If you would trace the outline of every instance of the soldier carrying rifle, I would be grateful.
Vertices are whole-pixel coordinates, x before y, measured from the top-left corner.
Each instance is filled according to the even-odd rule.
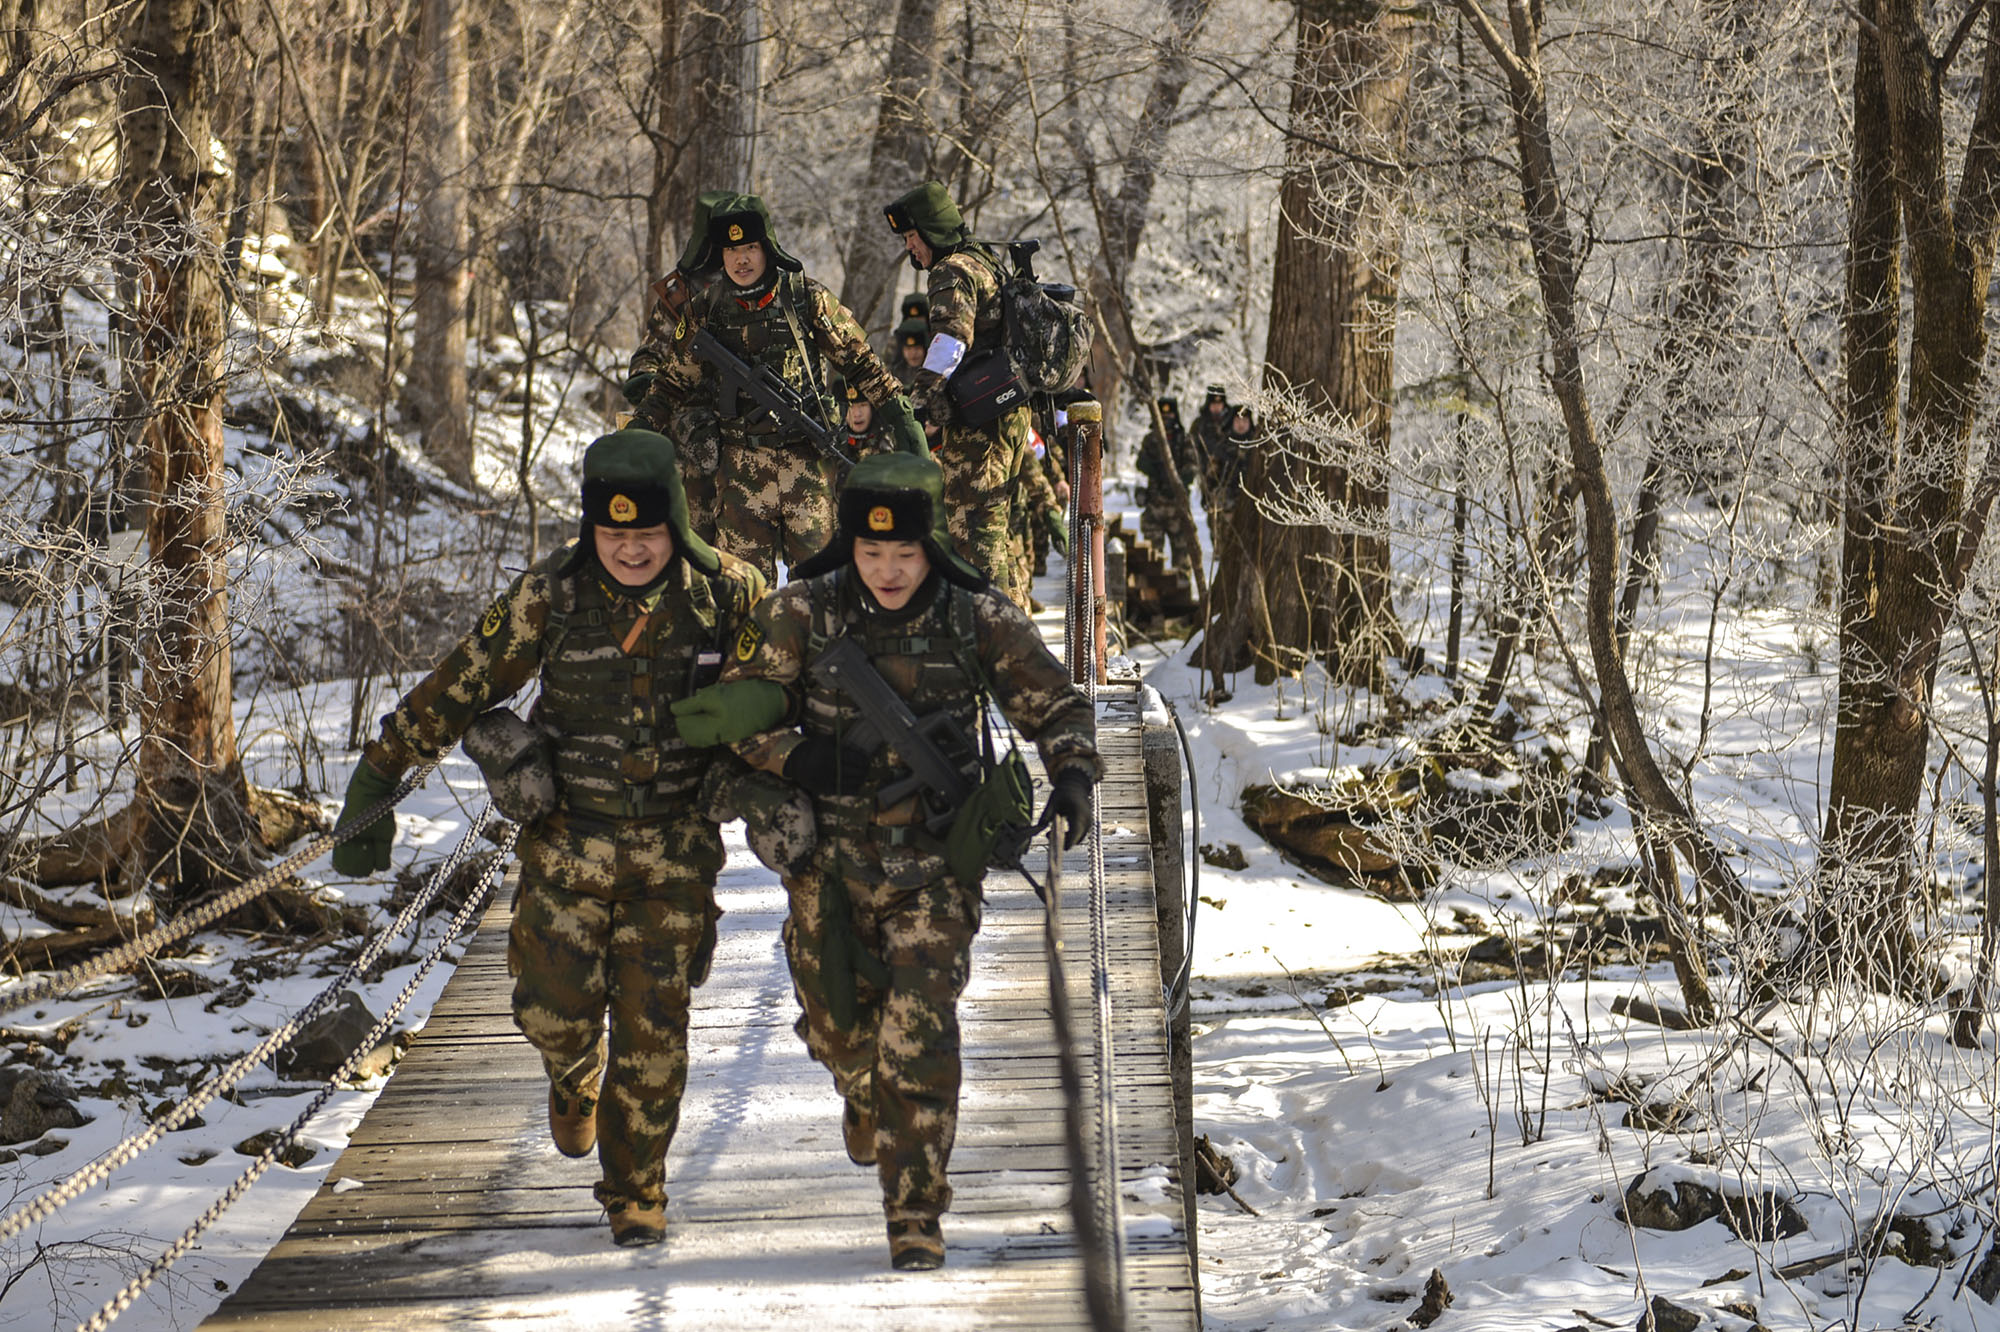
[[[705,232],[681,268],[696,279],[721,272],[698,291],[669,275],[659,300],[674,315],[671,327],[657,320],[671,346],[645,358],[658,368],[636,410],[638,422],[676,437],[690,461],[715,457],[716,536],[719,547],[753,564],[775,583],[779,555],[794,566],[822,548],[833,533],[833,493],[843,468],[854,461],[839,450],[831,372],[837,372],[871,404],[901,448],[923,450],[923,438],[900,388],[870,348],[856,320],[825,287],[803,274],[803,265],[776,242],[768,208],[757,195],[705,195]]]
[[[987,866],[1018,864],[1031,813],[1025,765],[1017,753],[999,759],[983,711],[989,700],[1038,748],[1053,785],[1042,822],[1060,814],[1072,843],[1087,832],[1100,765],[1092,711],[1026,616],[951,548],[940,465],[929,458],[891,452],[863,458],[840,493],[837,536],[789,585],[761,602],[731,652],[721,689],[737,691],[723,709],[721,734],[740,734],[773,709],[750,685],[781,686],[798,727],[763,730],[735,745],[749,764],[797,784],[812,796],[817,845],[784,878],[791,904],[783,939],[804,1013],[797,1028],[846,1101],[842,1130],[850,1159],[876,1167],[883,1193],[892,1265],[901,1270],[937,1268],[946,1258],[939,1218],[952,1199],[946,1172],[955,1134],[960,1072],[957,1000],[967,981]]]

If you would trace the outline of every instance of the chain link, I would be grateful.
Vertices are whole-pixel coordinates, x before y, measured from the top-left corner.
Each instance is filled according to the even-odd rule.
[[[283,1047],[373,965],[393,939],[405,932],[463,861],[493,815],[490,806],[483,809],[454,851],[437,867],[425,889],[399,915],[390,926],[376,935],[338,977],[284,1024],[194,1092],[96,1160],[0,1220],[0,1243],[52,1213],[154,1144],[167,1133],[187,1122],[202,1108]],[[511,847],[512,833],[504,840]]]
[[[387,814],[423,781],[437,765],[436,759],[408,773],[393,793],[330,833],[317,835],[277,864],[155,929],[63,971],[0,994],[0,1015],[68,993],[86,980],[111,972],[125,970],[165,945],[178,940],[256,899],[291,876],[292,872],[337,845],[344,844]]]
[[[89,1320],[79,1326],[77,1332],[102,1332],[159,1276],[190,1249],[198,1238],[261,1177],[282,1150],[286,1149],[353,1072],[363,1058],[381,1042],[447,948],[467,930],[485,906],[519,831],[515,826],[500,840],[500,853],[456,913],[443,937],[429,950],[408,983],[349,1056],[302,1111],[226,1190],[143,1272],[129,1282]],[[411,907],[428,907],[449,881],[450,875],[442,864]],[[487,820],[488,812],[482,814],[461,849]]]

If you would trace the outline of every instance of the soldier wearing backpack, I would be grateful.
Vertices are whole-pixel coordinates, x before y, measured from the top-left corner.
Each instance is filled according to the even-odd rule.
[[[1012,534],[1016,487],[1028,456],[1030,424],[1029,395],[1007,359],[1001,293],[1007,273],[997,254],[973,237],[944,185],[931,180],[904,194],[884,210],[891,228],[901,237],[913,268],[927,272],[929,337],[924,360],[913,381],[910,395],[931,424],[942,427],[932,446],[944,470],[945,505],[955,546],[1005,595],[1025,608],[1029,590],[1016,584]]]
[[[715,937],[714,886],[725,857],[720,832],[700,801],[714,764],[738,764],[729,751],[706,749],[776,724],[785,704],[776,691],[724,686],[738,730],[687,714],[687,696],[713,679],[765,586],[756,569],[705,544],[691,529],[671,441],[651,431],[628,429],[595,440],[583,457],[581,537],[527,570],[493,601],[475,628],[384,717],[347,787],[343,823],[392,792],[405,769],[438,756],[462,737],[488,777],[496,808],[520,822],[520,885],[508,947],[514,1021],[540,1055],[547,1076],[550,1134],[562,1155],[581,1158],[595,1147],[602,1173],[595,1189],[619,1245],[657,1244],[664,1236],[665,1162],[685,1085],[691,987],[703,980]],[[389,813],[333,853],[336,872],[357,877],[388,868],[396,821]],[[497,706],[537,678],[542,691],[528,722]]]
[[[1025,615],[990,588],[987,579],[949,549],[942,474],[935,460],[896,453],[863,458],[840,493],[838,537],[787,586],[760,603],[725,669],[725,687],[782,685],[798,728],[776,727],[736,743],[745,760],[810,792],[819,835],[810,862],[785,878],[791,909],[782,934],[803,1013],[797,1029],[844,1097],[843,1140],[852,1161],[875,1166],[882,1191],[892,1265],[899,1270],[936,1268],[946,1260],[939,1218],[952,1202],[947,1167],[954,1142],[961,1075],[957,1001],[969,977],[972,941],[981,921],[983,879],[993,857],[987,796],[1019,758],[998,758],[983,712],[990,702],[1037,747],[1054,784],[1042,817],[1063,816],[1071,845],[1087,834],[1099,764],[1093,711]],[[955,805],[913,752],[926,743],[951,781],[972,789]],[[884,690],[922,730],[889,744],[896,723]],[[1031,816],[1025,779],[1004,798],[1023,827]]]

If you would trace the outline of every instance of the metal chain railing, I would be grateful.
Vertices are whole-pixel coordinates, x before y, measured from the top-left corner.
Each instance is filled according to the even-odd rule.
[[[435,760],[409,772],[394,792],[332,832],[318,835],[277,863],[159,927],[71,967],[0,993],[0,1015],[65,994],[95,976],[124,970],[163,947],[254,901],[329,849],[350,840],[385,815],[426,779],[436,765]]]
[[[1093,818],[1088,841],[1090,853],[1089,909],[1094,1048],[1092,1087],[1085,1089],[1065,971],[1061,913],[1061,861],[1068,828],[1062,819],[1054,820],[1048,843],[1048,887],[1044,897],[1043,932],[1060,1084],[1064,1093],[1065,1147],[1072,1175],[1069,1208],[1083,1254],[1086,1302],[1095,1332],[1122,1332],[1126,1326],[1125,1251],[1114,1092],[1105,883],[1101,821]],[[1097,567],[1101,506],[1086,493],[1102,481],[1094,450],[1099,439],[1094,428],[1077,430],[1069,453],[1071,564],[1065,620],[1065,654],[1072,676],[1096,712],[1099,670],[1095,614],[1101,572]]]
[[[102,1180],[191,1118],[218,1095],[227,1090],[289,1042],[374,964],[391,941],[407,931],[469,854],[492,816],[491,806],[484,807],[455,850],[438,865],[424,891],[411,901],[390,925],[373,938],[339,975],[291,1018],[199,1088],[93,1162],[0,1219],[0,1242],[6,1241]],[[513,833],[502,840],[511,848]]]
[[[371,1029],[310,1102],[220,1197],[215,1200],[153,1263],[118,1292],[92,1318],[79,1326],[76,1332],[103,1332],[157,1277],[171,1267],[226,1210],[239,1200],[351,1075],[362,1059],[380,1043],[451,943],[460,937],[482,911],[505,865],[519,828],[514,826],[500,839],[498,856],[457,911],[444,935],[426,954],[412,977]],[[456,853],[437,869],[398,924],[413,912],[427,907],[449,882]],[[459,849],[463,852],[490,817],[490,807],[481,814]]]

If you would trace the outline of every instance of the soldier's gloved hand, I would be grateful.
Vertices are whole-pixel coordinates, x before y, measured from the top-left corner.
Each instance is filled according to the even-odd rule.
[[[1086,835],[1093,819],[1093,778],[1086,769],[1072,766],[1063,769],[1057,774],[1042,814],[1034,829],[1039,831],[1049,826],[1057,815],[1065,820],[1064,850],[1073,849]]]
[[[786,759],[783,772],[784,777],[811,794],[855,795],[864,788],[866,774],[870,764],[868,755],[859,750],[841,744],[829,736],[809,736],[791,751]]]
[[[628,404],[636,409],[645,399],[652,385],[654,375],[651,371],[631,374],[621,383],[620,390]]]
[[[332,851],[332,864],[335,872],[348,877],[362,877],[389,868],[391,847],[395,836],[395,818],[392,810]],[[342,825],[396,791],[398,781],[381,773],[363,757],[357,764],[348,784],[338,823]]]
[[[1046,525],[1051,537],[1052,543],[1059,554],[1067,558],[1069,554],[1070,544],[1070,537],[1066,520],[1061,513],[1051,511],[1046,514]]]
[[[702,747],[733,743],[781,724],[788,711],[788,701],[784,688],[771,680],[748,679],[713,684],[669,705],[680,737],[690,746]]]
[[[906,396],[897,395],[878,410],[897,451],[928,458],[930,452],[924,431],[917,422],[914,408]]]

